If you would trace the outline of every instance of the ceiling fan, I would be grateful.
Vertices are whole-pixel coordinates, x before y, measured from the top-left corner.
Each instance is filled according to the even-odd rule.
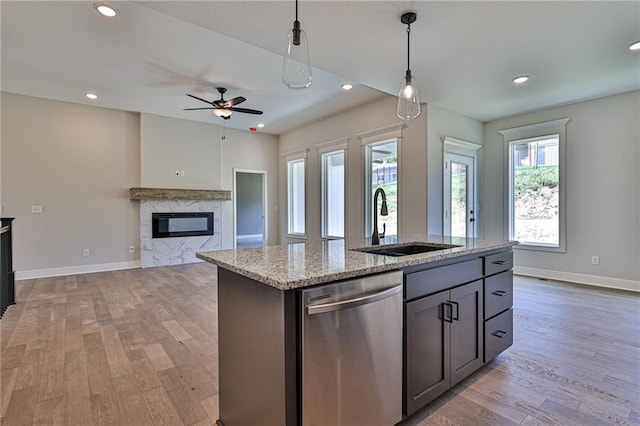
[[[187,93],[188,96],[211,105],[210,107],[194,108],[187,108],[183,110],[202,110],[211,109],[213,114],[225,120],[231,119],[232,112],[237,112],[260,115],[264,113],[258,110],[245,108],[238,108],[234,106],[246,101],[246,98],[241,96],[226,100],[224,99],[224,95],[228,89],[221,87],[216,88],[222,97],[219,100],[209,101]]]

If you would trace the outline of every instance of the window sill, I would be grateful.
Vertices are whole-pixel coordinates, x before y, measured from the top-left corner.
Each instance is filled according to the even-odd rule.
[[[306,234],[288,234],[287,233],[286,238],[293,239],[302,240],[306,240],[307,238]]]
[[[512,248],[515,250],[538,251],[543,252],[566,253],[566,249],[562,246],[555,246],[537,245],[529,243],[520,243]]]

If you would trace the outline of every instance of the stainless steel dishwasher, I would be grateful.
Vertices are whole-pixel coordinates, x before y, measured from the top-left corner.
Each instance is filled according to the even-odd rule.
[[[309,289],[302,291],[302,403],[302,424],[306,426],[319,425],[374,425],[391,426],[402,420],[402,271],[394,271]]]

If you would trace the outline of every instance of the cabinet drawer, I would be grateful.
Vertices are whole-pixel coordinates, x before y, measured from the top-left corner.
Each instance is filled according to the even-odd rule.
[[[482,277],[482,259],[478,259],[411,273],[406,274],[406,291],[405,298],[410,299],[434,293],[451,288],[458,285],[477,280]]]
[[[513,303],[513,271],[507,271],[496,275],[486,278],[484,284],[484,301],[485,305],[484,309],[485,319],[488,319],[501,312],[512,307]]]
[[[484,340],[485,344],[484,355],[484,362],[486,363],[495,357],[513,344],[513,309],[509,309],[501,314],[485,322],[484,329]]]
[[[513,253],[514,252],[510,251],[484,257],[484,275],[490,275],[509,270],[513,268]]]

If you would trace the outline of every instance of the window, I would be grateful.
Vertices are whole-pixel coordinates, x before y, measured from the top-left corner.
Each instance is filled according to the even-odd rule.
[[[380,215],[382,199],[379,195],[377,209],[379,230],[381,234],[384,226],[386,236],[398,236],[398,179],[399,175],[397,147],[397,139],[393,139],[365,145],[365,171],[366,175],[365,184],[365,201],[367,217],[365,235],[370,237],[373,231],[374,211],[373,201],[375,193],[380,187],[386,195],[388,215],[384,216]]]
[[[384,224],[385,236],[398,236],[401,232],[401,224],[399,212],[401,196],[400,171],[402,131],[406,127],[406,123],[398,123],[358,134],[357,136],[361,141],[363,149],[364,171],[364,238],[372,237],[374,217],[373,206],[375,192],[378,188],[385,190],[388,215],[383,217],[380,213],[382,206],[382,198],[378,196],[378,202],[376,215],[378,220],[378,232],[382,233]],[[389,239],[387,243],[393,240]]]
[[[305,170],[306,158],[301,158],[287,161],[287,181],[288,185],[287,189],[288,193],[288,234],[295,236],[306,236],[305,223]]]
[[[322,212],[322,238],[344,238],[345,234],[345,150],[341,149],[336,151],[321,154]]]
[[[565,129],[568,118],[514,129],[502,130],[508,150],[508,239],[519,240],[521,248],[531,248],[539,250],[564,251],[564,147]]]

